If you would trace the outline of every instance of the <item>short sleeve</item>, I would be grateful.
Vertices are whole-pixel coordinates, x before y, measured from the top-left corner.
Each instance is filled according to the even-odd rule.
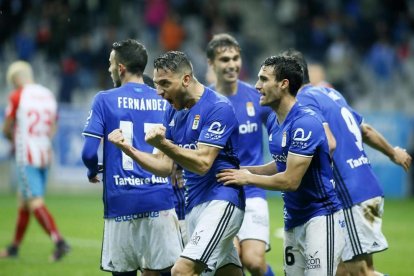
[[[102,138],[104,135],[104,115],[103,104],[102,100],[103,100],[101,93],[98,93],[95,97],[93,102],[92,107],[87,118],[85,126],[83,133],[83,135],[88,136],[90,136],[98,138]]]
[[[5,113],[5,118],[8,118],[14,120],[16,119],[17,110],[19,105],[22,89],[19,89],[10,94],[6,108]]]
[[[215,105],[213,109],[208,113],[209,115],[202,127],[199,138],[198,143],[211,145],[217,147],[222,148],[226,145],[227,141],[233,132],[235,128],[238,128],[238,122],[235,115],[234,108],[230,105],[226,103],[221,103],[216,105]]]
[[[316,151],[318,146],[326,139],[324,129],[321,121],[315,117],[310,115],[307,115],[300,118],[294,122],[290,130],[290,134],[291,140],[289,151],[294,154],[310,157],[312,157]]]

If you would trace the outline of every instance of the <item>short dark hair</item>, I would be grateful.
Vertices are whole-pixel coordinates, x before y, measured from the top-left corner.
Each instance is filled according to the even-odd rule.
[[[229,34],[225,33],[220,33],[222,34],[217,34],[213,36],[213,37],[207,45],[206,50],[206,54],[208,59],[212,60],[215,58],[216,52],[219,48],[234,48],[240,52],[241,52],[241,48],[239,44],[235,38]]]
[[[135,40],[131,39],[128,39],[113,43],[112,48],[115,52],[115,59],[117,63],[123,64],[126,68],[129,73],[135,74],[142,75],[144,71],[147,64],[148,56],[146,49],[142,44]]]
[[[303,72],[303,83],[306,84],[310,82],[310,81],[307,62],[303,54],[299,51],[293,48],[290,48],[282,52],[282,55],[289,56],[295,58],[298,62],[302,68]]]
[[[268,66],[273,67],[275,75],[275,79],[278,81],[282,81],[284,79],[289,79],[289,91],[291,95],[296,96],[297,92],[302,85],[303,79],[303,72],[302,68],[298,62],[295,58],[283,55],[279,55],[277,56],[272,56],[268,58],[263,62],[261,66]]]
[[[193,68],[191,63],[185,53],[178,51],[170,51],[161,55],[157,58],[154,61],[154,69],[159,70],[157,69],[161,69],[173,72],[173,73],[182,72],[193,74]]]

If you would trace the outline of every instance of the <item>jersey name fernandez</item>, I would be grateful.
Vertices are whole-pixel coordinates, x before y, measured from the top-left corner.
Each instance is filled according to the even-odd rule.
[[[276,163],[279,172],[285,171],[288,154],[297,155],[312,158],[310,165],[305,174],[297,190],[293,192],[283,192],[285,229],[287,230],[303,224],[313,217],[318,216],[332,214],[342,207],[335,193],[334,188],[333,174],[330,165],[329,150],[327,140],[321,120],[316,116],[315,112],[296,103],[289,112],[285,120],[282,124],[278,123],[275,115],[269,117],[267,126],[269,133],[269,149]]]
[[[159,177],[145,170],[115,146],[107,140],[110,132],[117,128],[121,128],[126,141],[142,151],[152,153],[154,148],[145,142],[145,134],[153,125],[162,124],[166,102],[158,96],[155,90],[144,84],[126,83],[121,87],[101,92],[96,95],[84,130],[83,135],[103,139],[103,161],[105,169],[103,177],[104,187],[103,197],[105,218],[111,218],[119,216],[130,215],[146,212],[165,210],[174,208],[173,190],[167,178]]]
[[[238,124],[233,107],[227,98],[225,98],[209,88],[205,88],[203,95],[197,103],[189,109],[185,109],[177,111],[169,105],[165,114],[164,125],[166,128],[166,138],[172,141],[179,146],[188,149],[196,149],[198,145],[203,144],[221,149],[211,168],[206,174],[202,176],[184,169],[184,173],[186,192],[186,213],[190,212],[193,207],[202,203],[213,200],[225,200],[234,204],[238,207],[244,210],[245,199],[244,195],[243,188],[239,186],[225,186],[216,180],[216,174],[223,169],[232,168],[239,168],[239,160],[237,156],[238,132]]]

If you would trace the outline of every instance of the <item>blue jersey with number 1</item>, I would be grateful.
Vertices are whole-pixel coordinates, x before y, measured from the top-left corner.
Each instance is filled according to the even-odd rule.
[[[121,128],[126,141],[142,151],[152,153],[153,147],[146,143],[144,138],[147,130],[157,124],[161,125],[167,104],[165,100],[158,96],[155,90],[144,84],[132,83],[126,83],[121,87],[101,92],[96,95],[84,130],[82,135],[103,139],[103,159],[104,169],[103,180],[104,186],[103,197],[105,218],[110,218],[147,212],[165,210],[174,208],[174,197],[172,188],[167,178],[158,177],[142,168],[113,144],[108,141],[108,134],[117,128]]]
[[[383,192],[380,186],[377,178],[374,174],[368,158],[364,150],[360,126],[362,122],[362,117],[348,105],[346,101],[339,92],[331,88],[319,87],[308,85],[301,89],[297,96],[298,101],[302,104],[307,106],[323,116],[324,120],[328,123],[331,130],[337,141],[337,146],[334,152],[333,159],[333,167],[336,186],[336,190],[341,200],[344,207],[348,208],[374,197],[383,196]]]
[[[327,140],[321,120],[316,113],[309,109],[296,103],[289,112],[283,123],[279,124],[275,118],[277,116],[270,116],[268,121],[269,139],[269,148],[273,158],[277,166],[278,172],[284,172],[286,168],[288,155],[295,155],[312,158],[310,165],[305,173],[297,190],[293,192],[283,192],[285,229],[287,230],[303,224],[314,217],[332,214],[341,209],[341,205],[334,190],[334,185],[333,174],[330,165],[329,149]]]
[[[271,108],[261,106],[259,102],[261,96],[255,88],[245,82],[239,81],[237,83],[237,91],[235,95],[227,96],[232,103],[236,112],[236,117],[239,122],[239,151],[238,155],[240,160],[241,166],[254,166],[263,164],[263,125],[265,125],[269,116],[272,112]],[[250,198],[257,197],[266,198],[266,194],[264,190],[253,185],[244,186],[246,198]]]
[[[172,141],[179,146],[186,149],[197,149],[199,144],[203,144],[221,149],[210,170],[204,175],[200,175],[184,169],[185,187],[187,191],[186,196],[186,212],[188,213],[195,206],[208,201],[217,200],[222,200],[229,201],[244,211],[245,198],[243,188],[239,186],[225,186],[216,180],[216,174],[223,169],[232,168],[239,168],[239,160],[237,156],[238,130],[238,124],[233,107],[229,100],[210,89],[206,87],[202,96],[198,102],[191,108],[177,111],[170,106],[168,107],[165,115],[164,124],[166,128],[166,138]]]

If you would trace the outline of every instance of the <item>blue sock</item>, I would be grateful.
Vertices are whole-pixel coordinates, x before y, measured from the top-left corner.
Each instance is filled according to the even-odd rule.
[[[263,275],[266,276],[275,276],[274,272],[273,272],[271,267],[268,263],[267,265],[267,270],[265,274]]]

